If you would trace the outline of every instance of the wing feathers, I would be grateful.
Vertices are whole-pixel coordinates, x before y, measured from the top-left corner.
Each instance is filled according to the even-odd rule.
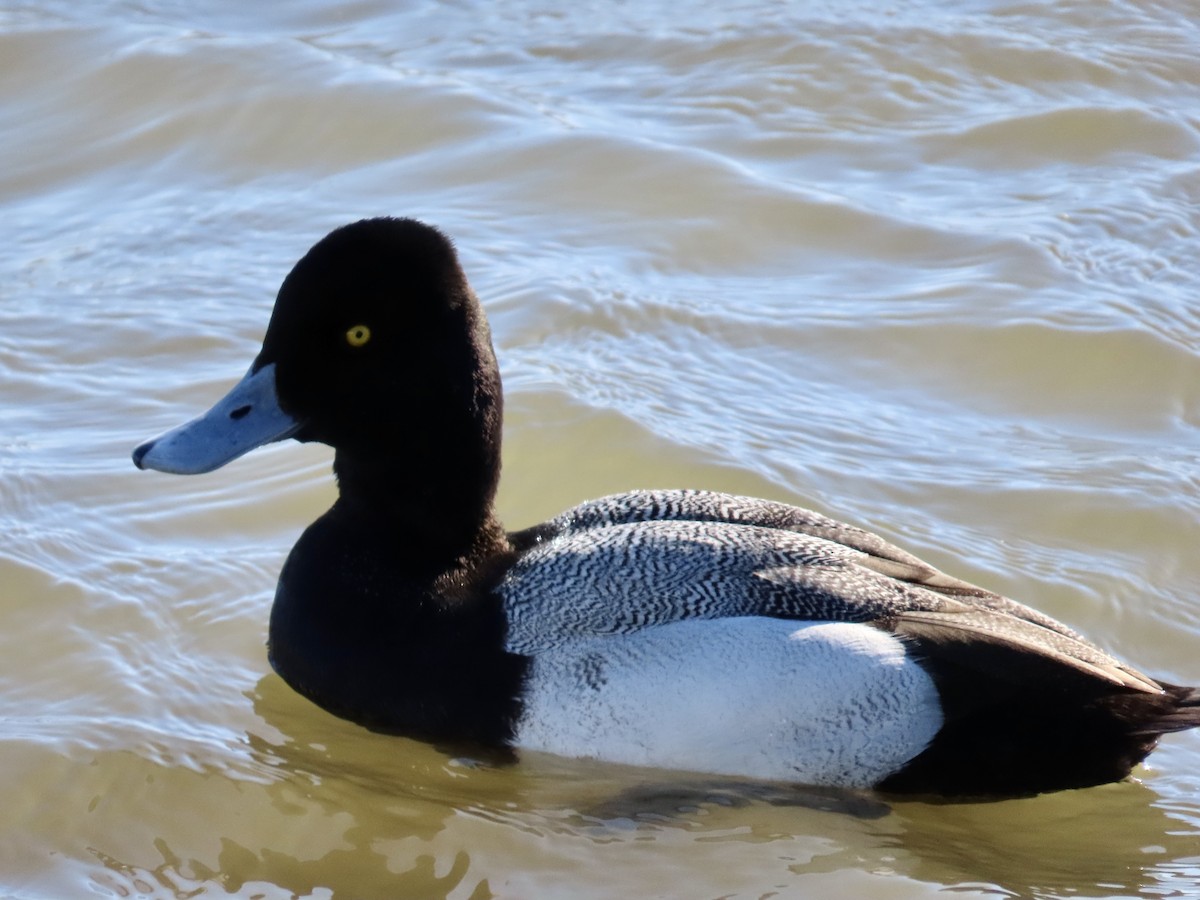
[[[968,650],[983,644],[997,645],[1045,658],[1087,676],[1100,679],[1127,689],[1158,694],[1163,690],[1156,682],[1141,673],[1127,667],[1090,644],[1030,622],[987,609],[976,608],[956,612],[904,611],[891,621],[891,630],[898,635],[919,639],[934,647],[944,648],[948,644],[957,644]],[[1011,669],[994,673],[999,677],[1024,681],[1023,674]],[[978,653],[979,661],[985,654]]]
[[[801,620],[869,622],[915,640],[926,654],[946,655],[960,665],[1013,679],[1082,677],[1096,679],[1119,689],[1159,694],[1164,690],[1153,680],[1119,662],[1061,623],[1017,602],[952,577],[873,534],[806,509],[751,498],[700,491],[638,491],[590,501],[515,539],[524,555],[498,585],[510,617],[509,649],[531,653],[575,637],[628,632],[680,619],[761,616]],[[1176,714],[1181,723],[1200,719],[1200,699]]]

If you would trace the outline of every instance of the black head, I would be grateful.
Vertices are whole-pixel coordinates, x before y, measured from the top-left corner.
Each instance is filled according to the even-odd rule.
[[[275,363],[277,396],[284,410],[304,424],[296,438],[325,442],[354,457],[389,457],[423,445],[461,442],[464,430],[498,432],[501,404],[499,378],[486,320],[458,262],[452,243],[436,229],[410,219],[379,218],[360,221],[336,230],[321,240],[298,262],[282,284],[255,368]]]
[[[459,542],[488,519],[499,473],[502,408],[501,385],[485,317],[461,269],[450,241],[436,229],[410,219],[378,218],[347,225],[323,238],[297,263],[280,288],[261,351],[244,378],[207,413],[136,449],[132,457],[138,467],[187,474],[211,471],[263,443],[291,437],[333,445],[343,505],[377,524],[385,517],[407,532],[445,532],[443,543]]]

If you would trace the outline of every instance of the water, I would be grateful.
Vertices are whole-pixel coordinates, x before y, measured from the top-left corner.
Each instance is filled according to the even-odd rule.
[[[756,787],[537,756],[496,770],[418,743],[370,735],[311,708],[268,670],[262,645],[273,584],[287,548],[333,497],[327,449],[281,445],[191,480],[135,472],[130,448],[203,409],[245,370],[259,343],[279,279],[330,228],[370,214],[413,214],[450,232],[491,318],[509,397],[501,516],[515,528],[589,497],[637,486],[695,486],[803,503],[877,530],[953,573],[1036,605],[1162,679],[1200,683],[1200,557],[1194,547],[1200,508],[1200,24],[1188,2],[620,4],[458,3],[113,3],[0,5],[0,524],[0,895],[19,897],[661,897],[1200,896],[1200,734],[1173,735],[1132,783],[996,804],[782,805]]]

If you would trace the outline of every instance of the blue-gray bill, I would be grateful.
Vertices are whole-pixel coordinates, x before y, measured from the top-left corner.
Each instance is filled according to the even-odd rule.
[[[131,457],[139,469],[153,469],[174,474],[197,474],[215,470],[258,446],[292,437],[302,425],[280,407],[275,386],[275,367],[273,363],[249,371],[228,393],[206,413],[136,448]]]

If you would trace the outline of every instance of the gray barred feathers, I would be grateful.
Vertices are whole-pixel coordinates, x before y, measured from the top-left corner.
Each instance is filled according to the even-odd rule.
[[[912,607],[935,612],[959,606],[956,600],[891,579],[858,564],[865,554],[819,537],[755,526],[681,520],[631,522],[564,532],[529,551],[507,574],[499,586],[509,618],[508,650],[523,653],[541,652],[571,638],[633,632],[646,627],[683,620],[757,616],[816,621],[868,622]]]
[[[757,498],[698,490],[639,490],[613,495],[584,503],[559,515],[547,524],[553,534],[579,533],[606,526],[651,521],[719,522],[755,526],[822,538],[862,554],[857,560],[858,564],[888,577],[952,597],[970,598],[971,608],[989,608],[1064,635],[1080,642],[1085,640],[1081,635],[1045,614],[1010,599],[948,575],[875,534],[804,508]]]
[[[768,501],[704,491],[636,491],[598,499],[575,507],[520,538],[526,551],[497,586],[510,624],[506,648],[522,655],[544,652],[582,638],[633,633],[648,627],[686,620],[756,616],[782,619],[874,624],[900,636],[950,646],[982,641],[1030,651],[1059,660],[1077,671],[1146,691],[1151,683],[1057,621],[1016,602],[947,575],[878,536],[805,509]]]

